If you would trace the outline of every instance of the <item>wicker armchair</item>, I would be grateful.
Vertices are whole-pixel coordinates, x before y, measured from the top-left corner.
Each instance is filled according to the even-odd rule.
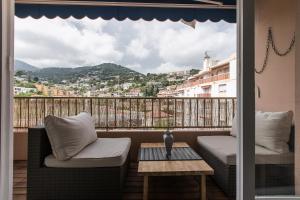
[[[266,164],[260,163],[255,165],[255,183],[256,195],[292,195],[295,193],[294,188],[295,183],[294,176],[294,154],[293,157],[293,162],[289,163],[273,164]],[[229,197],[236,197],[236,165],[232,164],[224,163],[216,154],[209,150],[198,142],[198,152],[215,171],[213,176],[212,176],[215,181]],[[289,144],[290,151],[293,155],[294,150],[295,132],[294,125],[291,129]],[[218,139],[218,136],[215,137]],[[201,136],[199,139],[201,140]]]
[[[122,191],[127,171],[129,157],[122,166],[118,167],[81,168],[49,168],[44,165],[44,161],[45,157],[52,153],[51,148],[45,128],[29,128],[28,139],[28,166],[27,171],[28,175],[27,188],[27,200],[77,200],[122,199]]]

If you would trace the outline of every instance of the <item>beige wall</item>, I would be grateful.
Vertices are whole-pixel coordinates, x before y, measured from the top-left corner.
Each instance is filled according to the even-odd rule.
[[[299,135],[300,125],[300,72],[296,63],[300,63],[300,44],[298,43],[291,53],[284,57],[280,57],[276,55],[271,51],[267,68],[265,72],[261,75],[256,75],[256,84],[261,90],[261,98],[256,97],[256,109],[266,111],[276,111],[293,110],[295,114],[296,137],[295,144],[295,184],[296,194],[300,194],[300,159],[298,159],[300,152],[300,139]],[[268,27],[272,27],[276,44],[279,49],[287,49],[295,31],[296,31],[296,23],[297,21],[297,29],[296,42],[299,34],[300,37],[300,25],[299,20],[296,21],[297,7],[300,8],[300,1],[294,0],[256,0],[256,47],[255,51],[256,61],[256,67],[261,66],[264,60],[266,37]]]
[[[267,68],[262,75],[256,75],[256,86],[260,87],[261,95],[260,99],[256,96],[256,110],[270,111],[295,110],[295,54],[295,48],[291,53],[284,57],[280,57],[276,55],[271,51]],[[286,50],[295,32],[296,6],[296,0],[256,0],[256,24],[255,29],[256,38],[255,43],[256,47],[255,52],[256,59],[255,64],[257,68],[261,67],[263,63],[265,54],[265,47],[268,28],[272,27],[277,46],[280,49]]]

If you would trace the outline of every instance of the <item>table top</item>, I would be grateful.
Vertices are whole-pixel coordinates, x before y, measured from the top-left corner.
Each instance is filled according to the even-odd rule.
[[[139,173],[145,176],[171,176],[194,175],[212,175],[214,174],[214,170],[203,160],[187,160],[183,161],[139,161],[138,168],[138,173]],[[164,143],[142,143],[141,146],[142,148],[153,147],[164,147]],[[173,147],[188,147],[190,146],[186,143],[183,142],[173,143]]]

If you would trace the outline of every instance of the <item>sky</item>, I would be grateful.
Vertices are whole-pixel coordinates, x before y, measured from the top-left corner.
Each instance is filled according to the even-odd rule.
[[[163,73],[191,69],[201,69],[205,51],[215,59],[221,60],[226,58],[236,51],[236,24],[232,24],[222,21],[215,23],[210,21],[197,23],[195,29],[181,22],[175,22],[169,21],[161,22],[154,20],[149,22],[144,20],[132,21],[127,19],[123,21],[118,21],[114,19],[107,21],[100,18],[93,20],[86,18],[79,20],[71,18],[65,20],[60,18],[48,19],[44,17],[38,20],[29,17],[25,19],[16,18],[15,23],[15,57],[18,59],[40,68],[51,67],[72,67],[91,66],[109,62],[119,64],[142,73]]]

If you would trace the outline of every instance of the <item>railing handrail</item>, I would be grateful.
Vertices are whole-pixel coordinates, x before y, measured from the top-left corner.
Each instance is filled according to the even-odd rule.
[[[45,96],[34,96],[28,97],[16,96],[13,98],[18,99],[77,99],[75,98],[80,99],[212,99],[236,99],[236,97],[207,97],[209,98],[203,97],[122,97],[85,97],[79,96],[81,97],[73,96],[51,96],[53,97]]]

